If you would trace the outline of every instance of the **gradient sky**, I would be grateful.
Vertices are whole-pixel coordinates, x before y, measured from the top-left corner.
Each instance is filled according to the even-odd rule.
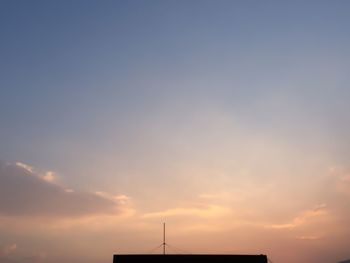
[[[242,253],[267,254],[274,263],[330,263],[349,258],[350,223],[350,1],[237,1],[214,0],[118,1],[47,1],[1,0],[0,8],[0,263],[46,262],[112,263],[112,253],[146,253],[162,242],[162,222],[167,222],[169,244],[192,253]]]

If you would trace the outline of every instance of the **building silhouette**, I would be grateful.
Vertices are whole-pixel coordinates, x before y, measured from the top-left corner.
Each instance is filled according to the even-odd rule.
[[[267,255],[224,255],[202,254],[147,254],[121,254],[119,255],[113,255],[113,263],[148,263],[146,262],[155,263],[268,263]]]
[[[165,227],[165,223],[163,223],[163,241],[161,245],[155,248],[163,247],[163,254],[115,254],[113,257],[113,263],[172,263],[268,263],[268,259],[266,255],[246,255],[216,254],[166,254],[166,247],[170,245],[166,242]]]

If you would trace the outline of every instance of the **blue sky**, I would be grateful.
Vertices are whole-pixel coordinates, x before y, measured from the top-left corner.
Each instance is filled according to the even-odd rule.
[[[158,214],[148,215],[157,210],[165,211],[162,215],[171,217],[178,212],[185,217],[198,210],[189,207],[205,196],[220,196],[219,206],[208,207],[222,211],[245,207],[250,211],[257,211],[256,221],[275,227],[279,219],[296,218],[290,226],[319,213],[315,207],[325,207],[327,216],[332,210],[338,219],[347,220],[346,206],[337,207],[335,203],[345,204],[348,200],[349,143],[348,136],[350,131],[349,80],[350,56],[349,13],[350,3],[346,1],[194,1],[0,1],[0,8],[0,160],[8,162],[39,176],[48,172],[43,178],[65,187],[93,192],[99,191],[132,199],[136,216],[131,221],[139,223]],[[313,238],[328,244],[334,239],[327,234],[304,234],[298,232],[295,236]],[[268,211],[273,211],[273,220],[257,208],[255,202],[263,193]],[[236,197],[242,190],[253,194],[238,202]],[[325,188],[330,179],[329,174],[335,174],[334,189]],[[337,237],[335,244],[343,248],[342,237]],[[175,218],[176,227],[180,227],[184,219]],[[277,238],[271,241],[271,247],[281,241]],[[285,233],[279,233],[278,238],[290,237]],[[228,220],[226,213],[217,222]],[[299,192],[300,200],[294,200],[295,192]],[[298,261],[311,262],[306,256]],[[198,248],[207,251],[205,244]]]
[[[17,2],[3,1],[1,9],[2,39],[1,43],[2,101],[1,119],[5,145],[4,157],[12,159],[24,158],[44,166],[40,160],[46,156],[53,141],[90,137],[82,140],[81,144],[89,144],[93,140],[100,141],[109,130],[134,130],[130,123],[137,123],[156,112],[171,111],[174,115],[179,114],[177,107],[184,108],[184,115],[196,106],[219,108],[231,115],[237,114],[247,124],[258,130],[273,129],[283,125],[296,126],[309,121],[303,119],[312,118],[319,129],[334,125],[332,121],[345,118],[342,122],[346,123],[346,98],[348,94],[346,83],[349,49],[347,2],[341,1],[331,4],[326,1],[295,2],[291,3],[274,1],[263,2],[197,1],[162,2],[106,1],[102,4],[95,1],[55,2],[38,1],[28,2]],[[262,101],[275,94],[280,97],[280,105],[267,105]],[[39,146],[43,156],[32,151]]]

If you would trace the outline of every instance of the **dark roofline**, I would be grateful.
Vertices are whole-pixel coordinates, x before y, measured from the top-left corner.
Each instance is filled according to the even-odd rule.
[[[164,255],[165,254],[145,254],[133,253],[129,253],[127,254],[114,254],[114,256],[234,256],[232,257],[239,256],[267,256],[264,254],[214,254],[210,253],[196,254],[172,254],[168,253]]]
[[[141,263],[146,262],[157,263],[161,263],[165,262],[170,263],[175,263],[179,262],[186,263],[190,262],[193,263],[256,263],[267,263],[268,261],[267,256],[262,254],[258,255],[249,255],[241,254],[243,255],[225,254],[164,254],[115,254],[113,257],[113,263]]]

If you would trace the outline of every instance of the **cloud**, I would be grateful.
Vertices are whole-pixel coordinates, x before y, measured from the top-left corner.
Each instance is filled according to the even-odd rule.
[[[117,213],[122,203],[115,199],[107,198],[102,195],[98,195],[94,193],[73,191],[57,184],[53,183],[55,175],[51,172],[41,175],[35,172],[34,168],[28,165],[18,162],[15,164],[0,162],[0,215],[7,216],[59,216],[64,217],[81,216],[94,214]]]
[[[47,256],[45,252],[37,252],[33,253],[29,256],[27,256],[23,258],[17,256],[16,259],[15,259],[11,257],[13,253],[17,250],[17,245],[15,244],[9,244],[11,245],[6,245],[2,247],[0,247],[0,263],[41,263],[46,261]]]
[[[48,171],[48,173],[47,171],[43,177],[42,177],[45,181],[52,182],[55,180],[55,177],[53,172],[52,171]]]
[[[17,249],[17,244],[11,244],[9,245],[5,245],[4,247],[0,248],[0,256],[7,256],[12,253]]]
[[[17,250],[17,244],[13,243],[15,244],[10,244],[2,246],[0,246],[0,263],[15,263],[17,262],[13,260],[8,257]]]
[[[16,162],[16,166],[20,167],[29,172],[32,173],[34,172],[34,168],[33,167],[26,164],[20,162]]]
[[[274,224],[264,226],[267,228],[278,229],[290,229],[298,227],[315,221],[315,219],[328,215],[328,211],[326,210],[326,206],[325,204],[316,205],[313,209],[307,210],[303,212],[292,220],[291,222],[280,224]]]
[[[322,237],[318,236],[311,235],[309,236],[301,236],[297,237],[297,239],[302,240],[317,240],[321,238]]]
[[[221,206],[217,205],[208,205],[201,204],[197,205],[191,206],[173,208],[161,211],[155,212],[147,213],[142,216],[145,218],[161,218],[177,216],[190,216],[210,218],[215,217],[219,217],[228,214],[230,210],[226,207]]]
[[[14,260],[9,258],[6,256],[1,256],[0,254],[0,262],[3,263],[18,263],[18,262]]]
[[[341,194],[349,196],[350,194],[350,174],[349,169],[344,168],[346,167],[336,166],[334,166],[329,168],[329,173],[334,179],[335,177],[335,183],[336,191]]]
[[[38,252],[34,253],[30,256],[23,259],[23,262],[32,263],[41,263],[45,261],[46,261],[47,257],[47,256],[45,252]]]

